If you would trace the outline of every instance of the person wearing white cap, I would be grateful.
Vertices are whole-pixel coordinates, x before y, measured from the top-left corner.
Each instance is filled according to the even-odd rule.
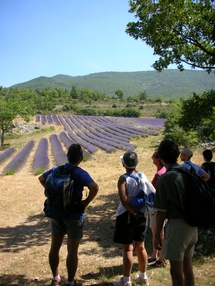
[[[138,172],[136,169],[138,162],[138,157],[136,153],[128,149],[121,158],[122,165],[126,169],[126,173],[120,176],[118,180],[118,193],[120,201],[116,213],[116,217],[114,234],[113,241],[116,243],[121,244],[123,256],[123,275],[120,280],[113,283],[116,286],[131,286],[132,282],[130,278],[133,264],[133,251],[136,253],[138,260],[140,272],[136,278],[136,283],[142,285],[149,286],[149,282],[146,274],[147,262],[147,254],[144,243],[146,232],[146,219],[143,213],[139,213],[132,208],[130,204],[131,198],[139,191],[138,182],[140,179],[144,183],[144,187],[149,189],[154,192],[156,191],[151,183],[142,172]]]
[[[184,163],[180,165],[185,167],[189,170],[194,170],[195,173],[201,177],[204,181],[208,181],[210,178],[210,176],[199,166],[195,164],[190,160],[193,155],[193,153],[189,148],[185,148],[181,151],[180,156],[181,161],[184,161]]]

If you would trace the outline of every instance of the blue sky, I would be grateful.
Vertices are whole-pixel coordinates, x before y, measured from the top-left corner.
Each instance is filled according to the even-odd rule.
[[[40,76],[52,77],[58,74],[63,74],[73,76],[80,76],[93,73],[113,71],[124,72],[129,71],[142,71],[153,70],[152,65],[156,58],[153,54],[153,50],[140,40],[136,40],[125,33],[127,23],[134,20],[134,15],[128,12],[129,5],[127,0],[0,0],[0,33],[1,37],[0,60],[0,86],[7,87],[19,83],[27,81]]]

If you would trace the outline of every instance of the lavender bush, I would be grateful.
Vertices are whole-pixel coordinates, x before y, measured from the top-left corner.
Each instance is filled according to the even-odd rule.
[[[40,122],[40,115],[36,115],[36,122]]]
[[[28,142],[22,149],[11,161],[4,169],[3,172],[3,174],[10,175],[14,174],[16,172],[21,169],[24,164],[29,156],[29,155],[32,150],[34,145],[34,141],[32,140]]]
[[[164,124],[166,120],[167,119],[157,118],[135,118],[136,121],[141,124],[147,127],[155,129],[159,129],[164,128]]]
[[[47,116],[47,120],[49,124],[53,123],[53,119],[52,119],[51,115],[48,114]]]
[[[65,132],[61,132],[59,136],[61,141],[64,143],[67,148],[68,149],[70,145],[76,143],[70,139]],[[89,159],[92,158],[91,154],[85,150],[83,148],[83,152],[84,160],[85,161]]]
[[[41,119],[43,125],[44,124],[46,123],[46,116],[45,115],[41,115]]]
[[[56,134],[52,134],[50,137],[50,141],[52,150],[52,154],[53,154],[55,161],[57,165],[58,166],[66,163],[67,162],[68,162],[66,154],[63,150],[62,146]]]
[[[83,148],[87,150],[91,153],[94,153],[98,151],[98,148],[92,144],[82,139],[74,133],[76,132],[77,134],[78,130],[75,126],[67,124],[69,123],[69,120],[66,118],[62,118],[64,117],[59,116],[59,119],[62,124],[63,125],[65,130],[74,142],[80,144]],[[71,130],[71,126],[73,127]]]
[[[32,166],[32,170],[35,175],[37,175],[43,173],[47,168],[48,170],[49,165],[48,150],[48,141],[46,138],[42,138],[39,143],[35,154]]]
[[[61,124],[57,116],[56,115],[52,115],[52,118],[56,125],[60,125]]]
[[[16,150],[15,148],[10,148],[6,149],[3,153],[0,154],[0,165],[2,163],[10,157]]]

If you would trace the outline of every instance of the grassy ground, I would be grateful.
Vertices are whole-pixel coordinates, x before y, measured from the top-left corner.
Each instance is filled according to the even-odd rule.
[[[21,171],[12,176],[1,176],[0,193],[0,207],[1,211],[0,228],[0,285],[23,285],[27,286],[46,285],[50,283],[51,275],[47,259],[50,243],[50,225],[48,219],[43,216],[43,206],[44,198],[43,189],[39,183],[37,176],[32,176],[31,167],[34,149],[30,157]],[[79,249],[79,265],[76,277],[86,286],[95,285],[112,285],[113,281],[118,280],[122,272],[122,259],[120,246],[112,242],[115,214],[118,203],[116,183],[118,178],[124,171],[119,158],[123,154],[120,150],[114,153],[108,154],[100,150],[94,156],[93,160],[81,163],[82,167],[90,173],[100,187],[99,194],[88,208],[86,214],[84,236]],[[215,285],[215,275],[214,236],[206,233],[201,238],[197,254],[193,263],[196,282],[197,286]],[[142,170],[151,181],[155,172],[155,167],[152,163],[151,156],[160,139],[159,135],[146,138],[139,138],[131,142],[137,144],[136,152],[139,156],[138,170]],[[166,268],[148,269],[147,274],[150,281],[150,286],[171,286],[171,281],[169,271],[169,263]],[[60,274],[66,275],[65,259],[66,255],[66,238],[60,253]],[[202,164],[201,148],[194,151],[193,163]],[[147,231],[146,248],[150,256],[151,253],[151,232]],[[134,265],[132,274],[134,278],[138,270],[137,259],[134,255]],[[23,137],[16,139],[16,146],[22,146],[22,140],[28,140]],[[4,167],[9,162],[4,162],[0,167],[0,174]],[[35,135],[34,140],[38,142],[42,135]],[[51,163],[55,165],[52,159]],[[28,138],[32,139],[32,135]],[[10,145],[14,144],[10,141]]]

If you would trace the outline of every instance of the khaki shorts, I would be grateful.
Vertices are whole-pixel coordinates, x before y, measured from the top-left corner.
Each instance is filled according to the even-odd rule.
[[[189,225],[182,219],[168,219],[167,223],[165,227],[164,236],[164,245],[162,250],[162,254],[165,259],[168,259],[174,261],[183,261],[185,257],[186,258],[192,258],[193,256],[195,245],[198,239],[198,229],[197,227],[193,227]]]

